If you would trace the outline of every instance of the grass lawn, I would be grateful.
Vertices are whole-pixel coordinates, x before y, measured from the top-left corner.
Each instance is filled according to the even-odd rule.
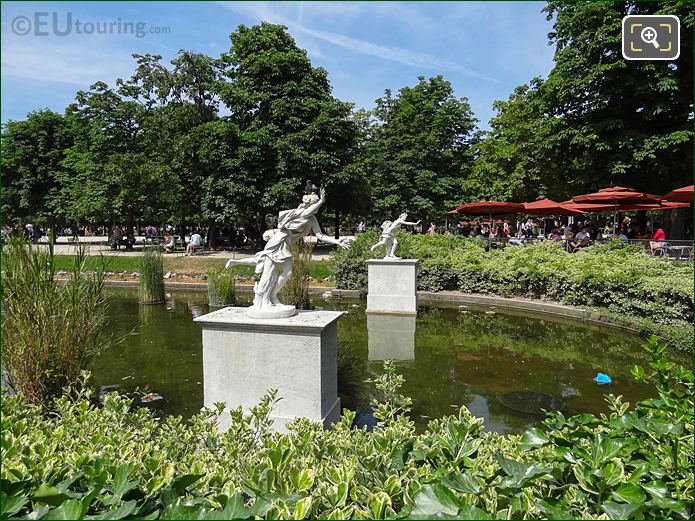
[[[211,269],[224,267],[226,259],[198,257],[175,256],[170,257],[164,256],[164,271],[183,275],[202,274]],[[130,273],[140,271],[140,257],[128,256],[103,256],[107,271],[120,273],[124,271]],[[331,261],[321,261],[311,260],[310,276],[318,280],[333,276]],[[70,255],[55,255],[56,269],[69,271],[74,257]],[[235,267],[240,275],[253,275],[254,266],[243,265]],[[87,269],[93,269],[98,266],[102,258],[97,256],[92,256],[87,258]]]

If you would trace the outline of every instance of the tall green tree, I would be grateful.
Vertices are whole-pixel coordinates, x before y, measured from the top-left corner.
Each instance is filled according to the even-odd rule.
[[[460,201],[464,179],[468,176],[472,161],[472,145],[475,138],[476,120],[466,99],[454,97],[452,84],[439,75],[428,80],[421,76],[416,86],[402,88],[395,97],[387,89],[385,96],[376,100],[376,107],[370,114],[371,124],[367,125],[364,147],[363,167],[369,176],[375,215],[381,218],[391,218],[403,210],[422,219],[438,219]]]
[[[63,204],[74,217],[96,221],[104,220],[124,222],[131,231],[136,219],[157,215],[170,201],[172,186],[167,165],[147,147],[143,136],[147,127],[148,109],[136,101],[126,99],[102,82],[98,82],[88,91],[78,91],[76,103],[68,107],[66,114],[74,133],[76,143],[68,151],[64,163],[70,170],[64,177]]]
[[[551,0],[545,9],[548,19],[555,21],[548,40],[555,46],[555,65],[545,82],[536,78],[529,87],[519,87],[507,101],[494,104],[499,113],[491,122],[492,129],[480,147],[474,178],[468,188],[473,191],[487,179],[488,193],[498,197],[530,199],[546,195],[560,199],[613,184],[630,186],[647,192],[660,193],[692,182],[693,152],[693,11],[691,3],[674,1],[570,2]],[[676,61],[628,61],[621,56],[621,18],[629,14],[676,14],[681,20],[681,55]]]
[[[29,113],[24,121],[11,121],[4,125],[2,133],[2,212],[6,221],[20,220],[47,223],[52,226],[61,213],[61,207],[59,197],[61,172],[65,171],[62,163],[65,157],[65,150],[72,146],[73,141],[70,129],[62,115],[49,110],[44,110]]]
[[[259,217],[283,207],[294,206],[308,179],[327,187],[328,197],[327,207],[335,212],[346,211],[362,203],[352,194],[363,193],[364,184],[360,170],[352,166],[354,150],[357,144],[357,126],[350,116],[352,106],[333,97],[326,70],[312,66],[306,52],[298,47],[284,26],[263,23],[252,27],[241,26],[231,36],[231,49],[221,57],[225,66],[225,81],[218,82],[218,93],[231,114],[225,118],[239,130],[235,162],[230,167],[236,171],[232,176],[243,181],[243,185],[228,194],[233,199],[241,191],[249,216]],[[220,182],[227,183],[227,179],[221,177]],[[240,203],[230,200],[230,204]]]

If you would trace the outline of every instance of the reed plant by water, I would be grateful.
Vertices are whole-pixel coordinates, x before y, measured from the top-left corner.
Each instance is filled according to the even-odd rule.
[[[210,306],[232,306],[235,302],[235,281],[234,277],[236,272],[235,268],[226,269],[222,268],[218,268],[209,271],[207,280],[208,296]]]
[[[53,251],[39,248],[19,238],[13,238],[2,252],[2,366],[9,374],[10,385],[29,402],[38,405],[47,405],[68,385],[74,384],[92,359],[111,344],[112,340],[105,335],[108,323],[108,308],[104,291],[104,262],[92,263],[90,272],[86,271],[87,249],[83,246],[78,248],[68,272],[68,280],[57,280]]]
[[[160,247],[145,247],[141,259],[139,283],[139,302],[142,304],[158,304],[165,302],[164,279],[164,273],[162,253]]]
[[[292,273],[281,292],[280,300],[285,304],[294,305],[298,309],[310,309],[309,290],[309,276],[313,246],[312,244],[300,240],[295,243],[292,248],[293,262],[293,268]]]

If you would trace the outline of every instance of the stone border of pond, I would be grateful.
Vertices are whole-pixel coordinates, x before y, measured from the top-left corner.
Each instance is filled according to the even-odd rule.
[[[449,291],[435,292],[417,291],[418,304],[430,304],[439,302],[454,303],[465,305],[478,305],[531,312],[537,314],[559,316],[574,320],[594,323],[634,333],[640,335],[640,330],[625,325],[593,312],[587,310],[553,302],[516,298],[510,298],[476,294],[468,294]],[[325,297],[332,300],[360,300],[360,292],[356,290],[345,290],[332,287],[309,286],[309,295],[323,295],[330,293]],[[165,282],[165,289],[176,289],[207,290],[207,283]],[[106,287],[116,287],[136,289],[138,285],[138,281],[122,281],[106,280]],[[240,292],[252,292],[253,284],[242,284],[236,283],[236,290]]]

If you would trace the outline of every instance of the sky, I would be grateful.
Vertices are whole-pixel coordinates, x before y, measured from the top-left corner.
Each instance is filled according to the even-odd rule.
[[[160,54],[167,63],[181,49],[197,51],[216,57],[230,47],[229,35],[241,24],[249,26],[264,21],[286,25],[299,46],[307,51],[313,64],[327,69],[335,97],[355,103],[358,108],[372,108],[385,89],[397,90],[416,84],[419,76],[431,77],[439,74],[452,83],[456,97],[467,97],[483,130],[493,115],[492,101],[508,98],[513,89],[536,76],[547,76],[553,66],[553,48],[548,45],[547,34],[553,27],[542,12],[543,2],[100,2],[2,2],[1,44],[1,120],[23,119],[29,111],[47,108],[60,112],[74,100],[75,93],[100,80],[112,85],[117,78],[128,78],[135,68],[131,54]]]

